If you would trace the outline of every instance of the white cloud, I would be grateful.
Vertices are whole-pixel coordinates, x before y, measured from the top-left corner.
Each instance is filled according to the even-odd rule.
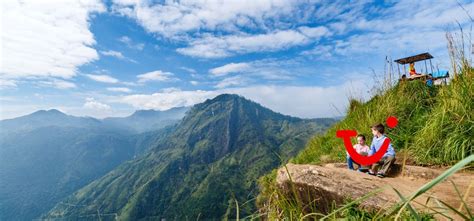
[[[2,21],[1,41],[2,46],[0,74],[5,78],[46,77],[50,76],[55,77],[70,78],[76,75],[77,67],[97,59],[98,55],[93,46],[95,42],[93,35],[89,29],[89,17],[92,12],[103,12],[105,8],[100,1],[91,0],[79,1],[63,1],[59,0],[46,2],[32,1],[12,1],[1,1]]]
[[[334,47],[329,45],[317,45],[312,49],[301,52],[301,55],[306,55],[315,56],[321,59],[328,59],[332,57],[333,57]]]
[[[191,84],[195,86],[199,84],[199,82],[197,81],[190,81]]]
[[[106,89],[109,91],[116,92],[131,93],[132,91],[131,89],[124,87],[110,87]]]
[[[0,89],[13,88],[17,87],[17,85],[15,80],[3,79],[0,78]]]
[[[172,73],[168,72],[164,72],[160,70],[156,70],[156,71],[149,72],[147,73],[141,74],[137,76],[138,80],[139,83],[143,83],[149,81],[167,81],[176,80],[176,78],[172,77],[175,75]]]
[[[300,66],[303,64],[290,60],[261,59],[263,60],[258,60],[249,62],[235,63],[231,63],[208,70],[212,77],[219,77],[231,75],[235,75],[221,80],[213,87],[217,88],[224,88],[232,86],[237,86],[245,84],[251,84],[264,81],[270,83],[285,80],[290,80],[299,75],[296,67]]]
[[[327,28],[323,26],[317,27],[313,27],[301,26],[303,27],[299,27],[298,30],[309,38],[318,39],[324,36],[328,36],[332,34],[331,33],[328,28]]]
[[[114,1],[113,10],[123,15],[133,18],[147,30],[168,37],[172,37],[187,32],[201,30],[214,30],[219,29],[230,30],[234,30],[240,26],[250,27],[250,25],[261,27],[265,26],[264,18],[270,18],[277,17],[283,14],[291,14],[295,6],[300,3],[293,1],[281,1],[283,0],[271,1],[235,0],[229,1],[187,1],[175,2],[167,1],[155,4],[147,1]]]
[[[303,45],[308,43],[312,40],[298,31],[290,30],[279,30],[267,34],[247,35],[229,35],[221,37],[208,36],[192,41],[189,47],[182,48],[178,48],[177,52],[194,57],[213,58],[227,57],[236,54],[242,54],[256,52],[277,51],[289,48],[294,46]]]
[[[76,85],[74,83],[66,81],[58,80],[57,81],[53,81],[53,85],[57,88],[62,89],[67,89],[76,88]]]
[[[230,73],[238,73],[242,71],[244,71],[251,67],[248,63],[231,63],[215,68],[209,70],[210,73],[216,76],[222,76],[226,75]]]
[[[67,81],[58,79],[52,79],[50,80],[44,80],[37,82],[42,86],[53,87],[59,89],[70,89],[78,87],[72,82]]]
[[[113,83],[111,84],[119,83],[119,80],[108,75],[99,75],[89,74],[84,75],[91,79],[95,81],[106,83]]]
[[[181,91],[181,89],[176,87],[167,87],[169,88],[164,88],[160,90],[160,92],[169,93],[174,92]]]
[[[333,47],[331,52],[318,52],[319,45],[311,52],[305,53],[327,58],[333,54],[348,56],[370,52],[384,56],[388,54],[403,55],[427,51],[446,51],[444,31],[458,20],[464,28],[469,19],[465,13],[474,11],[474,3],[470,1],[458,1],[464,6],[465,12],[456,1],[441,1],[434,4],[428,0],[423,0],[415,2],[407,0],[378,4],[368,1],[275,1],[232,0],[228,1],[158,1],[116,1],[112,6],[114,12],[133,18],[148,31],[162,37],[182,42],[186,46],[176,49],[180,53],[194,57],[211,58],[219,58],[242,54],[258,52],[271,52],[316,42],[323,37],[329,37],[322,46]],[[311,24],[324,24],[324,26],[310,27]],[[346,38],[348,33],[352,34],[350,39]]]
[[[212,91],[204,91],[200,90],[194,91],[190,91],[170,90],[151,94],[139,94],[122,96],[115,99],[115,102],[129,104],[138,109],[147,109],[166,110],[175,107],[186,106],[190,106],[203,101],[206,99],[216,95],[216,93]]]
[[[129,82],[125,81],[120,83],[124,84],[122,85],[131,86],[138,86],[141,85],[135,82]]]
[[[218,83],[215,87],[216,88],[225,88],[235,86],[243,85],[243,84],[247,83],[247,79],[241,76],[233,76],[231,77],[225,78]]]
[[[100,51],[100,53],[106,56],[110,56],[115,57],[121,59],[125,59],[125,58],[121,52],[110,50],[106,51]]]
[[[83,106],[84,108],[96,110],[109,110],[112,108],[108,105],[97,101],[93,98],[86,98],[86,101]]]
[[[191,68],[185,67],[180,67],[180,69],[184,70],[192,74],[196,74],[198,72],[196,70]]]
[[[112,6],[112,11],[134,19],[148,31],[156,34],[160,37],[186,42],[187,46],[178,48],[177,52],[194,57],[213,58],[227,57],[231,55],[267,51],[271,52],[285,49],[317,41],[322,37],[333,34],[327,27],[306,27],[313,21],[321,22],[333,19],[352,6],[356,7],[360,3],[335,2],[320,3],[301,1],[294,1],[272,0],[264,1],[242,0],[218,1],[184,1],[176,2],[168,1],[160,2],[138,1],[126,1],[116,0]]]
[[[118,39],[118,40],[123,43],[126,44],[127,47],[132,49],[139,50],[143,50],[145,45],[142,43],[136,43],[131,40],[128,36],[123,36]]]
[[[334,31],[337,34],[342,34],[346,31],[347,27],[347,23],[341,22],[333,22],[335,23],[330,23],[329,25],[330,29]]]
[[[110,50],[107,51],[100,51],[100,52],[102,55],[114,57],[122,60],[133,62],[133,63],[137,63],[138,62],[130,58],[124,56],[121,52]]]
[[[370,96],[366,93],[361,93],[369,88],[360,81],[348,82],[343,84],[329,87],[305,86],[262,85],[206,91],[200,90],[191,91],[171,90],[163,91],[151,94],[140,94],[121,96],[114,98],[113,102],[128,104],[138,109],[149,109],[166,110],[174,107],[185,106],[190,106],[199,103],[223,93],[229,93],[241,95],[257,102],[275,111],[293,116],[310,118],[317,117],[332,117],[344,115],[352,91],[361,91],[360,98],[365,99]]]

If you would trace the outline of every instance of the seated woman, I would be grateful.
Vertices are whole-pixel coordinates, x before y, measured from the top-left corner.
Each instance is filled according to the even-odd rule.
[[[418,75],[417,74],[415,68],[415,66],[413,62],[409,64],[409,72],[410,76]]]
[[[357,134],[357,141],[358,143],[353,146],[357,153],[361,155],[368,155],[369,150],[370,150],[369,146],[366,145],[366,139],[364,135],[363,134],[359,134],[358,136]],[[347,155],[347,160],[348,168],[351,170],[355,170],[353,164],[359,165],[358,166],[359,171],[361,171],[361,165],[360,165],[353,161],[349,154],[346,151]]]

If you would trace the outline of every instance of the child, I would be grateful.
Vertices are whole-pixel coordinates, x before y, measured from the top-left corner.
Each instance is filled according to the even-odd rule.
[[[369,147],[365,144],[366,140],[365,136],[361,134],[357,135],[357,142],[359,142],[352,147],[356,150],[357,154],[358,153],[361,155],[367,155],[369,151]],[[347,161],[348,167],[350,170],[354,170],[353,164],[355,163],[358,167],[359,171],[361,171],[361,165],[358,164],[354,162],[348,153],[347,154]]]
[[[387,172],[395,161],[395,153],[394,149],[390,143],[387,150],[379,162],[373,164],[371,169],[368,173],[371,175],[377,175],[377,176],[382,178],[386,176]],[[372,131],[372,133],[374,136],[370,149],[370,151],[369,155],[372,155],[380,149],[384,141],[387,137],[384,134],[384,127],[382,124],[378,124],[371,127]],[[382,165],[381,169],[377,171],[378,167],[378,166]]]

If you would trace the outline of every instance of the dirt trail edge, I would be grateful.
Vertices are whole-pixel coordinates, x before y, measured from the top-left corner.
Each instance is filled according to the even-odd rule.
[[[380,178],[363,173],[346,169],[343,164],[328,164],[321,166],[313,165],[287,164],[287,168],[293,182],[292,186],[287,171],[284,166],[278,170],[277,178],[277,182],[280,188],[290,197],[295,189],[303,204],[314,202],[319,212],[328,212],[335,201],[337,205],[342,205],[350,199],[357,199],[381,187],[387,187],[384,191],[363,201],[360,205],[363,209],[370,211],[378,211],[387,209],[395,203],[400,201],[399,197],[396,193],[390,186],[396,189],[406,197],[431,180],[443,172],[442,170],[413,166],[405,166],[402,171],[400,166],[396,164],[390,177]],[[436,186],[428,192],[417,198],[412,205],[423,211],[423,206],[417,203],[425,204],[428,197],[432,196],[445,202],[457,209],[461,206],[461,201],[449,179],[455,183],[461,194],[465,194],[468,187],[474,179],[474,173],[470,172],[458,172]],[[471,187],[470,192],[466,199],[469,208],[474,212],[474,188]],[[430,200],[429,205],[434,206],[436,201]],[[451,214],[455,220],[455,214]]]

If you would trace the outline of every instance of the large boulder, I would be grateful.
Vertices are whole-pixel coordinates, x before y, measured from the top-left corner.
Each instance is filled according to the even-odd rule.
[[[360,203],[360,208],[370,211],[385,210],[401,200],[393,189],[394,188],[401,192],[404,196],[408,196],[430,180],[441,174],[442,170],[426,168],[414,166],[406,166],[402,168],[400,165],[396,165],[392,171],[391,177],[381,178],[363,173],[346,169],[342,164],[330,164],[322,166],[314,165],[307,165],[287,164],[286,167],[279,168],[277,176],[277,183],[280,189],[289,197],[298,196],[298,200],[308,208],[308,212],[316,212],[327,213],[335,205],[342,205],[351,200],[357,199],[366,195],[382,187],[383,191],[367,199]],[[451,183],[444,181],[428,192],[429,194],[440,199],[457,208],[460,206],[460,200]],[[473,173],[463,173],[455,174],[449,178],[453,181],[462,193],[466,191],[469,185],[474,179]],[[472,208],[474,204],[474,193],[467,197],[468,206]],[[415,200],[418,202],[424,204],[426,200],[426,193]],[[413,205],[419,207],[419,205]]]

